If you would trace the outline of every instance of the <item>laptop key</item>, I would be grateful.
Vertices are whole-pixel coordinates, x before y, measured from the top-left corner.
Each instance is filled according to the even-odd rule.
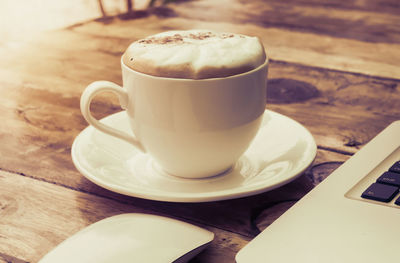
[[[395,204],[400,206],[400,197],[396,199],[398,200],[395,201]]]
[[[391,168],[388,170],[391,172],[400,173],[400,161],[397,161],[397,162],[393,164]]]
[[[377,183],[373,183],[364,191],[361,197],[363,198],[384,202],[390,202],[395,196],[399,191],[399,188],[395,186]]]
[[[388,172],[386,172],[382,174],[377,180],[378,183],[388,184],[400,187],[400,173]]]

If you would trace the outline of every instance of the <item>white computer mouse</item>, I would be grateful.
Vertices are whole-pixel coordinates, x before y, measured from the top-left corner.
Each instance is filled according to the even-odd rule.
[[[130,213],[110,217],[99,221],[81,230],[58,245],[41,259],[38,263],[59,263],[68,262],[81,263],[86,262],[107,263],[140,262],[165,263],[169,262],[180,263],[187,262],[199,253],[210,244],[214,237],[214,233],[188,223],[165,217],[147,214],[135,213]]]

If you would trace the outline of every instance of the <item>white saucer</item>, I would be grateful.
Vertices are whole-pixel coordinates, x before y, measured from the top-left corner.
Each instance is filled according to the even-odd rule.
[[[223,174],[203,179],[185,179],[164,173],[150,157],[149,155],[141,153],[128,143],[103,133],[90,126],[85,129],[75,138],[71,151],[73,161],[77,169],[88,179],[98,185],[115,192],[131,196],[154,200],[180,202],[204,202],[230,199],[252,195],[271,190],[290,182],[300,175],[314,160],[316,153],[316,143],[308,130],[297,122],[281,114],[266,110],[261,128],[249,148],[238,161],[233,168]],[[120,112],[102,119],[103,122],[118,129],[130,130],[125,112]]]

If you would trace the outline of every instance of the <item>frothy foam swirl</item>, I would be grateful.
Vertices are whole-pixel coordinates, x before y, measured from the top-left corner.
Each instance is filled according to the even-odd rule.
[[[258,38],[238,34],[224,33],[206,30],[190,30],[186,31],[170,31],[150,36],[132,43],[123,55],[123,63],[129,67],[136,71],[155,76],[174,78],[199,79],[226,77],[246,72],[256,68],[264,63],[266,59],[265,51],[262,44]]]

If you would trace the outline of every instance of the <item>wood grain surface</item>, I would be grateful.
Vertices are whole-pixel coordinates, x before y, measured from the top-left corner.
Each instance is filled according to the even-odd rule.
[[[319,1],[295,4],[290,1],[263,1],[259,0],[245,1],[223,1],[204,0],[200,1],[190,1],[184,4],[176,4],[161,8],[155,8],[147,11],[133,12],[115,17],[101,19],[72,27],[74,31],[93,34],[97,36],[135,39],[166,30],[200,28],[207,28],[259,36],[263,42],[268,54],[272,59],[320,67],[353,72],[389,78],[399,78],[398,61],[400,57],[399,46],[399,17],[400,3],[387,3],[383,1],[373,4],[369,1],[364,3],[364,8],[346,8],[346,4],[336,5],[323,4]],[[393,12],[387,12],[390,5]],[[378,4],[382,8],[375,9]],[[385,12],[381,9],[386,6]]]
[[[208,249],[191,262],[233,262],[237,251],[264,229],[389,124],[400,117],[400,34],[400,3],[394,0],[380,1],[364,0],[344,1],[290,0],[282,2],[277,0],[225,1],[198,0],[194,1],[178,1],[169,5],[102,18],[43,34],[37,38],[14,41],[0,40],[0,178],[0,262],[36,262],[46,253],[60,242],[83,227],[109,216],[122,213],[141,212],[163,215],[196,224],[216,233],[216,238]],[[267,108],[290,117],[304,125],[313,134],[318,146],[317,158],[301,177],[283,187],[258,195],[232,200],[203,203],[179,203],[154,201],[120,195],[102,188],[88,181],[75,169],[70,156],[71,145],[74,139],[87,125],[80,113],[79,100],[83,89],[92,81],[103,79],[121,84],[120,57],[131,41],[168,29],[208,28],[259,36],[265,46],[270,59],[268,78]],[[105,95],[96,98],[92,106],[92,111],[98,119],[121,110],[116,97]]]

